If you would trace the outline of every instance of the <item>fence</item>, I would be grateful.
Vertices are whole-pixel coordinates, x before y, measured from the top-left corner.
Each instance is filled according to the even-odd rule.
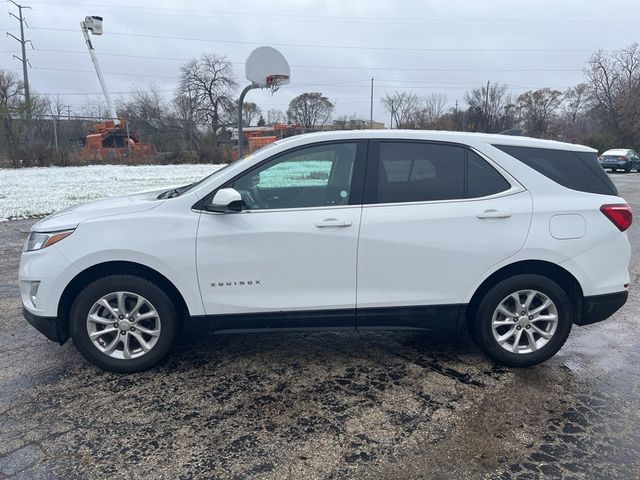
[[[231,131],[227,129],[213,133],[209,127],[187,121],[175,119],[150,120],[146,119],[124,119],[119,129],[100,118],[68,115],[64,116],[41,115],[31,118],[0,113],[0,167],[59,166],[107,163],[140,164],[165,163],[225,163],[233,158],[236,141],[231,140]]]

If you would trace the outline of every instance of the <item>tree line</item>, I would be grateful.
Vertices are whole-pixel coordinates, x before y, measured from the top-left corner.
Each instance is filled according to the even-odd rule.
[[[446,96],[440,92],[422,98],[412,92],[392,92],[385,95],[382,101],[395,128],[460,130],[464,131],[496,133],[512,129],[521,129],[524,134],[534,137],[553,139],[589,145],[601,151],[613,147],[640,148],[640,46],[636,43],[620,50],[608,52],[601,50],[593,54],[584,69],[584,78],[582,82],[563,91],[546,87],[528,91],[516,96],[510,94],[506,84],[490,83],[467,91],[464,96],[464,106],[448,108]]]
[[[462,99],[453,106],[445,94],[438,92],[421,97],[412,91],[387,91],[381,100],[388,117],[387,125],[392,128],[435,129],[497,133],[511,129],[519,129],[530,136],[587,144],[601,150],[612,147],[640,148],[640,45],[634,44],[616,51],[596,51],[585,66],[583,82],[562,91],[547,87],[528,91],[516,96],[510,94],[507,84],[489,83],[467,91]],[[237,123],[237,99],[239,87],[235,79],[231,62],[223,55],[205,54],[183,64],[180,69],[180,78],[173,97],[168,99],[152,84],[142,88],[135,88],[131,95],[116,101],[118,117],[126,118],[131,129],[137,131],[145,142],[153,143],[163,155],[162,161],[217,162],[229,157],[223,154],[233,147],[229,129]],[[106,106],[100,98],[89,98],[71,115],[61,98],[40,95],[32,92],[28,113],[22,81],[12,72],[0,70],[0,165],[19,166],[75,163],[82,141],[92,124],[108,117]],[[243,125],[270,125],[288,122],[300,125],[299,133],[329,128],[340,129],[366,128],[369,124],[357,114],[333,118],[334,103],[321,92],[306,92],[291,99],[286,111],[272,109],[264,111],[255,103],[245,102],[242,106]]]

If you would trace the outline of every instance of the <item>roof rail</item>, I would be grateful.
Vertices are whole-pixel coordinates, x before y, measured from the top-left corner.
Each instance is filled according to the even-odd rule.
[[[518,136],[524,136],[525,133],[523,129],[513,128],[515,129],[510,129],[500,132],[501,135]]]

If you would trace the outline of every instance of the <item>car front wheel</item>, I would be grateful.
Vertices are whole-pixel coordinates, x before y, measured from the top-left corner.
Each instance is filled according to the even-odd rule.
[[[177,316],[175,307],[165,292],[153,283],[143,278],[131,275],[112,275],[92,282],[79,294],[71,308],[70,319],[72,337],[78,349],[90,362],[102,369],[114,372],[136,372],[146,370],[161,361],[171,350],[177,333]]]
[[[495,285],[486,295],[478,307],[475,320],[471,324],[471,332],[478,346],[492,359],[507,366],[524,367],[535,365],[544,361],[552,356],[562,347],[571,331],[573,312],[569,298],[563,288],[547,277],[533,274],[524,274],[508,278]]]

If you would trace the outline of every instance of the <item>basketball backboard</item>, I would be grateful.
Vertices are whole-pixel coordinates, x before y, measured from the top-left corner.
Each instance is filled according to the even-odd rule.
[[[262,46],[252,51],[246,61],[245,68],[245,73],[246,77],[255,86],[261,88],[276,88],[281,85],[290,83],[290,68],[286,59],[279,51],[272,47]]]

